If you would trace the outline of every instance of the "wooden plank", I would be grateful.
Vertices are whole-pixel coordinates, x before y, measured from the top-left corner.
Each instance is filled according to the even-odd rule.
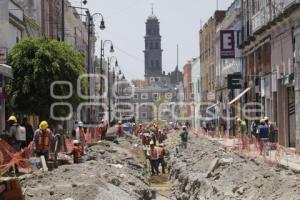
[[[48,172],[48,169],[45,158],[44,156],[39,157],[41,158],[42,167],[44,172]]]

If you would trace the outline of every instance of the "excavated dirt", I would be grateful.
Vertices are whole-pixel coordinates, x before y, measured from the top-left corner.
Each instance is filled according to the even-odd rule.
[[[178,145],[179,137],[177,132],[167,142],[169,147],[173,150],[171,154],[171,178],[173,185],[171,199],[186,200],[222,200],[230,199],[235,200],[239,199],[260,200],[293,200],[300,199],[300,191],[299,176],[288,170],[268,166],[258,159],[254,159],[250,160],[227,150],[219,144],[204,138],[200,138],[191,134],[187,150],[180,150],[177,155],[174,146]]]
[[[32,175],[26,175],[21,178],[21,183],[24,190],[25,190],[26,200],[81,200],[85,199],[92,200],[111,200],[116,199],[132,200],[137,199],[144,200],[149,199],[149,178],[145,166],[145,159],[142,150],[138,145],[133,145],[124,139],[119,146],[111,142],[105,142],[92,146],[87,149],[87,154],[90,158],[90,160],[80,164],[68,165],[62,166],[50,172],[45,173],[39,172]]]

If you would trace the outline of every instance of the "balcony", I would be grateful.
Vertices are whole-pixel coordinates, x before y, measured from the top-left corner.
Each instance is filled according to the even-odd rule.
[[[270,13],[270,9],[269,6],[265,6],[267,7],[263,8],[255,14],[252,18],[252,33],[255,33],[262,29],[270,22],[271,17]]]

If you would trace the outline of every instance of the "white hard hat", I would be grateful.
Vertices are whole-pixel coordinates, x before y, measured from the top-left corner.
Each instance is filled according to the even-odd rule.
[[[78,124],[79,127],[83,127],[83,122],[79,121]]]
[[[185,125],[181,127],[183,128],[188,128],[185,126]]]
[[[270,119],[268,117],[264,117],[264,120],[267,121]]]
[[[162,143],[160,143],[159,146],[163,147],[165,145]]]
[[[73,144],[80,144],[79,140],[73,140]]]

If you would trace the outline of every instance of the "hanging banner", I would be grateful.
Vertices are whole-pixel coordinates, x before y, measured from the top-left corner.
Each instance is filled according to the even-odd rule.
[[[221,31],[220,32],[220,40],[221,44],[220,45],[220,53],[221,59],[230,59],[235,58],[235,34],[234,30],[223,30]]]

